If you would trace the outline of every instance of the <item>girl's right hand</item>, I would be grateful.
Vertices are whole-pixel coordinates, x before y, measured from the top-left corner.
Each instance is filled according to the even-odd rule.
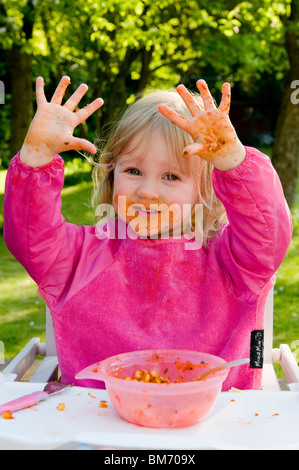
[[[81,84],[64,105],[61,105],[65,91],[70,82],[69,76],[63,76],[49,103],[44,95],[44,81],[42,77],[38,77],[36,81],[36,88],[37,110],[32,122],[31,123],[20,153],[20,160],[26,164],[35,167],[43,165],[50,162],[57,153],[70,150],[85,150],[93,154],[96,154],[96,148],[92,143],[85,139],[78,138],[73,136],[74,129],[98,109],[103,105],[103,100],[98,98],[84,108],[74,112],[80,101],[88,89],[87,84]]]

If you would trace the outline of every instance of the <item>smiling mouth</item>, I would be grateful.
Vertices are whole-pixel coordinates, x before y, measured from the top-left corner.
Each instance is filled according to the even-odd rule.
[[[133,209],[139,212],[145,213],[148,214],[157,214],[161,213],[161,211],[156,209],[152,209],[148,207],[144,207],[132,205]]]

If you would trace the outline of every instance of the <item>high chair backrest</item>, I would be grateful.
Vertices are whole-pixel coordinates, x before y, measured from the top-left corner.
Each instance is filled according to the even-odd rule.
[[[57,356],[54,330],[52,318],[49,307],[47,305],[46,307],[46,355],[49,356]]]
[[[272,363],[273,336],[273,321],[274,299],[274,289],[272,288],[269,293],[267,297],[265,309],[264,326],[264,363]]]

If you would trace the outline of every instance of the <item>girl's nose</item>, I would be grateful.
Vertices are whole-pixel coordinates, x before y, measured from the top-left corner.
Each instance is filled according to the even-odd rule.
[[[159,200],[159,194],[158,189],[153,182],[147,181],[149,182],[143,182],[139,187],[137,191],[137,196],[141,199],[150,200]]]

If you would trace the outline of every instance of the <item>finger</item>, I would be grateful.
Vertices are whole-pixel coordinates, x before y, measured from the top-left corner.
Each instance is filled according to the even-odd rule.
[[[87,91],[88,90],[88,86],[85,84],[81,84],[77,89],[65,103],[64,106],[65,107],[71,111],[74,111],[77,106]]]
[[[214,110],[216,107],[212,96],[209,90],[207,83],[204,80],[200,79],[202,80],[198,80],[196,84],[198,89],[201,94],[204,104],[205,110],[208,111]]]
[[[181,84],[176,89],[179,94],[188,108],[193,118],[201,110],[200,108],[190,93],[185,86]]]
[[[189,157],[193,155],[200,155],[205,149],[204,145],[199,143],[191,143],[184,148],[182,155],[184,158]]]
[[[61,103],[67,87],[70,83],[70,77],[66,76],[63,76],[60,81],[52,97],[51,102],[52,103],[58,104],[60,105]]]
[[[42,104],[47,102],[44,92],[44,82],[43,77],[39,76],[36,80],[36,94],[37,106],[39,106]]]
[[[98,151],[97,150],[94,144],[85,139],[74,137],[72,136],[68,142],[65,142],[66,145],[68,150],[72,149],[75,150],[84,150],[90,153],[94,154]]]
[[[228,114],[230,109],[231,97],[231,91],[230,84],[226,82],[226,83],[223,84],[222,89],[222,97],[221,102],[219,106],[219,109],[224,112]]]
[[[161,103],[158,107],[158,111],[167,118],[174,124],[181,128],[181,129],[186,131],[189,132],[189,123],[188,118],[179,114],[172,110],[167,106]]]
[[[98,98],[94,100],[94,101],[78,111],[77,111],[76,115],[78,120],[78,123],[82,123],[84,121],[92,114],[102,106],[104,102],[103,99],[99,98]]]

